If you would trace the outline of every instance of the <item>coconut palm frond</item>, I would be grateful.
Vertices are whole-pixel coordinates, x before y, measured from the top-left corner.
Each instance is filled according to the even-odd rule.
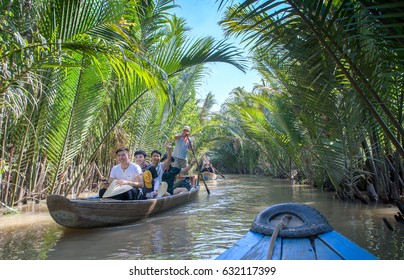
[[[210,113],[211,110],[216,103],[216,99],[215,101],[214,96],[210,91],[202,101],[201,111],[200,112],[199,117],[200,123],[203,123],[204,121]]]
[[[328,60],[332,61],[353,88],[360,98],[362,103],[371,113],[399,152],[403,155],[404,150],[392,132],[396,131],[403,137],[404,132],[400,123],[394,115],[394,109],[385,105],[384,99],[391,95],[390,87],[387,82],[384,89],[380,88],[380,80],[375,74],[380,72],[375,70],[387,65],[385,61],[390,61],[391,65],[403,65],[397,64],[396,41],[390,44],[390,38],[380,30],[387,30],[385,26],[380,24],[379,19],[391,16],[394,24],[401,7],[394,5],[381,11],[384,6],[369,7],[361,3],[364,1],[323,2],[291,0],[287,1],[266,1],[258,3],[257,1],[246,1],[229,9],[227,17],[223,22],[229,32],[234,32],[240,36],[245,35],[247,40],[254,43],[255,48],[280,50],[281,48],[290,50],[285,56],[295,65],[307,63],[301,55],[312,49],[313,55],[324,53]],[[383,13],[382,17],[376,17],[369,12],[373,7],[373,12],[377,11]],[[298,48],[303,51],[291,51]],[[392,69],[391,73],[398,73]],[[373,26],[367,29],[363,28]]]
[[[95,66],[86,65],[82,70],[75,68],[69,70],[61,87],[57,88],[54,102],[49,104],[48,127],[47,138],[44,143],[44,148],[53,171],[53,183],[48,191],[52,192],[60,174],[67,164],[71,164],[78,155],[82,152],[85,141],[89,136],[93,125],[97,118],[104,97],[106,93],[104,86],[102,77],[99,73],[100,69],[95,69]],[[108,67],[104,67],[104,72],[108,71]],[[82,63],[87,63],[84,59]]]

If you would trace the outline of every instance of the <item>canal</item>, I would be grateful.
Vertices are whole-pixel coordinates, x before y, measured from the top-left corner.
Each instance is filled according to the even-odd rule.
[[[133,224],[108,228],[88,229],[67,229],[56,224],[49,215],[44,205],[29,206],[26,213],[18,215],[3,215],[0,219],[0,259],[7,260],[19,259],[32,260],[40,259],[63,260],[109,260],[205,260],[213,259],[231,246],[248,231],[256,215],[270,205],[278,203],[293,202],[305,203],[319,210],[336,230],[381,259],[390,260],[404,260],[404,225],[396,222],[393,216],[398,210],[395,206],[380,203],[365,205],[357,201],[344,202],[333,197],[333,193],[323,192],[313,187],[302,185],[293,185],[284,181],[275,181],[263,176],[251,176],[231,175],[226,178],[208,182],[209,196],[202,184],[198,197],[195,201]],[[383,222],[384,217],[393,225],[393,231],[389,230]]]

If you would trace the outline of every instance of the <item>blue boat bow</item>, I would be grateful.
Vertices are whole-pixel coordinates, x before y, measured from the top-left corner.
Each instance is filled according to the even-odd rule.
[[[315,209],[305,204],[291,203],[284,203],[271,206],[260,213],[255,219],[249,232],[234,245],[215,259],[222,260],[263,260],[267,259],[278,260],[376,260],[376,257],[347,238],[334,230],[323,215]]]

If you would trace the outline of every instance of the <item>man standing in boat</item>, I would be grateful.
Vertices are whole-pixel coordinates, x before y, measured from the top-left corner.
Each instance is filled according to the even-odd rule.
[[[143,172],[144,186],[142,190],[143,190],[143,194],[145,199],[150,198],[157,196],[157,192],[159,185],[158,175],[155,166],[146,162],[146,157],[147,155],[145,151],[141,150],[137,150],[134,154],[135,159],[135,163],[138,164],[141,168]]]
[[[138,200],[143,198],[143,194],[142,189],[144,185],[143,180],[143,176],[142,171],[140,166],[134,163],[130,162],[130,156],[129,149],[125,147],[119,148],[116,152],[116,158],[119,164],[114,166],[111,170],[110,176],[108,181],[109,185],[108,188],[104,188],[100,189],[99,194],[100,197],[106,197],[121,200]]]
[[[177,134],[174,136],[175,140],[175,146],[173,152],[173,156],[175,160],[174,162],[174,166],[176,167],[183,168],[187,166],[187,152],[190,147],[190,127],[188,126],[184,126],[182,132]]]
[[[211,163],[210,162],[210,157],[209,157],[206,152],[202,157],[201,160],[202,164],[201,168],[201,172],[207,172],[214,173],[214,169]]]

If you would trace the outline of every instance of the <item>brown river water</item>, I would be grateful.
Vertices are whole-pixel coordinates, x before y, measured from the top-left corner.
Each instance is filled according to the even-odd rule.
[[[53,221],[44,205],[32,205],[25,213],[17,215],[0,215],[0,259],[5,260],[109,260],[209,260],[214,259],[247,233],[256,215],[272,204],[291,202],[305,203],[319,210],[336,230],[381,259],[388,260],[404,260],[404,225],[396,222],[393,215],[398,211],[397,207],[380,203],[365,205],[357,201],[345,202],[334,198],[333,193],[323,192],[318,189],[303,185],[294,185],[284,181],[273,181],[266,177],[230,175],[225,178],[206,182],[211,194],[208,195],[202,182],[200,191],[196,200],[190,203],[132,224],[108,228],[86,229],[68,229],[58,225]],[[393,227],[393,231],[389,230],[383,222],[383,218],[387,219]]]

